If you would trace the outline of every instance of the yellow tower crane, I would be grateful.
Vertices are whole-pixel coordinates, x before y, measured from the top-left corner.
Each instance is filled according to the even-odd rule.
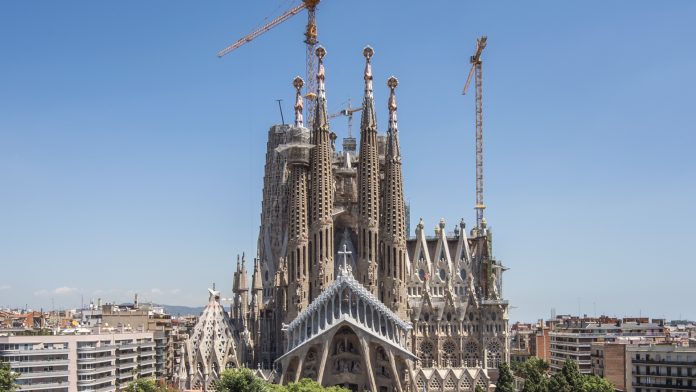
[[[217,53],[217,57],[222,57],[256,38],[305,9],[307,10],[308,20],[305,32],[306,56],[306,78],[305,82],[307,103],[305,117],[308,121],[310,129],[312,128],[313,115],[315,104],[316,74],[315,65],[315,51],[317,43],[316,7],[321,0],[303,0],[303,2],[280,15],[266,24],[248,34]]]
[[[481,56],[483,49],[486,47],[487,37],[483,36],[477,39],[477,45],[475,54],[470,58],[471,66],[462,94],[466,94],[473,75],[475,74],[476,98],[476,115],[475,119],[476,123],[476,205],[475,203],[477,228],[482,228],[483,212],[486,207],[483,198],[483,140],[482,117],[482,63]]]

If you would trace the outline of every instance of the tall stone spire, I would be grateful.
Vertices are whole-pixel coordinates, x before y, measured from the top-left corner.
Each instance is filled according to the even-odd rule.
[[[296,90],[295,119],[295,126],[289,129],[287,135],[287,143],[279,146],[277,150],[284,155],[290,171],[288,183],[288,225],[288,244],[286,258],[288,265],[289,284],[288,293],[289,302],[288,310],[285,314],[285,322],[290,322],[308,305],[310,300],[309,285],[310,281],[309,266],[309,255],[308,196],[307,190],[309,177],[310,151],[312,146],[309,142],[309,130],[303,127],[302,111],[303,103],[301,92],[304,82],[298,75],[292,82]]]
[[[334,182],[331,155],[332,151],[328,119],[325,89],[325,73],[323,59],[327,51],[320,46],[315,50],[318,58],[316,113],[313,124],[313,130],[312,141],[315,146],[312,150],[310,164],[311,185],[310,202],[311,217],[309,247],[309,257],[311,261],[310,274],[310,303],[334,278],[334,232],[332,215],[334,202]]]
[[[263,287],[261,278],[260,260],[258,256],[254,260],[252,279],[251,300],[248,324],[248,331],[252,340],[256,342],[260,341],[261,335],[261,316],[264,304],[263,293]],[[257,344],[253,346],[253,358],[257,361],[259,361],[261,354],[261,345]]]
[[[397,108],[395,90],[398,85],[398,80],[393,76],[388,79],[387,84],[390,89],[390,94],[388,102],[389,116],[389,125],[385,158],[385,182],[383,200],[384,211],[380,233],[382,240],[382,248],[380,273],[384,274],[385,295],[382,301],[404,320],[408,320],[407,307],[408,300],[406,282],[407,273],[406,250],[406,234],[405,209],[403,189],[403,181],[397,122]]]
[[[358,219],[358,256],[357,270],[358,280],[374,294],[383,300],[384,290],[378,290],[377,279],[378,238],[379,224],[379,206],[380,202],[379,195],[379,158],[377,144],[377,128],[374,104],[371,61],[374,51],[371,47],[367,46],[363,51],[366,61],[364,74],[365,86],[361,124],[358,176],[358,208],[359,212]]]
[[[241,265],[240,262],[239,254],[237,260],[237,271],[235,274],[235,280],[233,284],[234,290],[234,298],[233,321],[237,323],[239,327],[245,327],[248,315],[249,297],[249,288],[248,283],[244,252],[241,258]]]
[[[261,273],[260,265],[260,261],[257,256],[254,260],[254,265],[252,277],[252,294],[256,299],[258,304],[263,303],[263,289]]]

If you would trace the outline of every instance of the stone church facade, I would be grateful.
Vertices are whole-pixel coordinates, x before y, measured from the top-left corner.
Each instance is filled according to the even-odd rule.
[[[468,231],[461,220],[449,231],[443,219],[429,233],[421,219],[412,237],[408,228],[409,212],[405,204],[396,98],[397,78],[388,78],[388,129],[381,135],[377,127],[372,71],[373,49],[365,47],[364,92],[361,114],[359,145],[352,137],[344,138],[341,150],[336,145],[337,136],[330,130],[325,87],[324,48],[318,47],[317,102],[312,129],[304,128],[302,78],[295,78],[296,97],[294,125],[273,125],[268,134],[258,249],[249,286],[246,267],[238,262],[229,324],[236,337],[236,358],[229,367],[239,364],[250,367],[272,381],[285,383],[308,377],[327,385],[343,385],[357,391],[473,391],[477,384],[486,390],[497,377],[498,363],[509,360],[508,302],[503,299],[502,282],[503,265],[492,254],[492,234],[485,221]]]

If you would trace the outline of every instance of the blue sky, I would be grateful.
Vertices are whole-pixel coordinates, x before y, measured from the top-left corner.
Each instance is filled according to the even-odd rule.
[[[460,95],[477,35],[487,34],[490,42],[484,54],[484,115],[487,218],[495,233],[495,255],[510,267],[503,291],[512,304],[511,319],[533,320],[556,312],[696,318],[691,301],[696,263],[693,247],[696,191],[696,75],[696,3],[688,1],[501,2],[445,1],[421,2],[323,0],[318,11],[319,39],[326,48],[327,93],[331,112],[349,98],[358,103],[362,93],[363,45],[375,47],[374,70],[380,132],[386,129],[387,76],[399,77],[398,104],[406,191],[412,210],[412,228],[421,216],[430,232],[442,216],[451,228],[463,216],[470,224],[474,217],[474,97]],[[160,1],[104,2],[3,1],[0,10],[0,306],[73,307],[92,298],[125,302],[137,291],[142,299],[169,304],[202,305],[213,282],[229,294],[237,253],[254,254],[259,220],[266,131],[280,119],[275,99],[283,99],[287,119],[291,110],[293,76],[304,74],[303,13],[221,60],[214,54],[271,16],[291,7],[291,1]],[[341,117],[331,124],[340,137],[346,134],[347,122]]]

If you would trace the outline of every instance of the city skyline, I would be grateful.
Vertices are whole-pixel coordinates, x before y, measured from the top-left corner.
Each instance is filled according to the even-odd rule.
[[[511,269],[505,276],[505,296],[511,300],[511,319],[530,321],[557,312],[696,319],[679,301],[665,301],[665,288],[672,298],[687,298],[688,286],[682,279],[696,271],[688,244],[696,212],[690,202],[696,195],[692,104],[694,96],[696,56],[687,50],[696,28],[688,24],[696,6],[680,1],[658,8],[625,2],[603,7],[601,14],[586,4],[558,7],[437,3],[439,10],[399,7],[396,2],[372,5],[370,14],[340,2],[324,0],[318,10],[319,39],[326,48],[327,90],[332,113],[342,108],[339,96],[359,103],[362,89],[362,46],[374,46],[375,95],[380,134],[386,131],[387,76],[399,77],[399,111],[406,197],[411,207],[411,232],[422,216],[429,235],[442,216],[450,232],[463,216],[469,229],[474,224],[474,108],[472,96],[460,96],[477,36],[487,34],[490,42],[484,57],[484,132],[487,218],[493,230],[497,256]],[[214,54],[283,4],[247,4],[240,8],[218,2],[201,9],[179,2],[163,7],[126,2],[118,9],[86,3],[38,7],[17,3],[3,3],[2,44],[8,59],[0,68],[8,78],[0,102],[0,175],[5,185],[0,197],[0,216],[10,217],[0,228],[0,305],[40,307],[76,307],[83,297],[127,302],[135,294],[161,304],[203,306],[212,282],[229,294],[237,253],[247,252],[249,269],[256,248],[266,130],[280,120],[275,99],[282,97],[286,122],[291,115],[292,77],[304,74],[303,18],[299,16],[221,61]],[[330,123],[341,138],[347,133],[344,117]],[[470,25],[456,23],[456,13],[473,15]],[[355,18],[364,18],[365,28],[347,32]],[[434,187],[447,189],[442,200],[432,203]],[[436,16],[444,20],[432,25],[423,21]],[[668,244],[656,245],[664,231]]]

